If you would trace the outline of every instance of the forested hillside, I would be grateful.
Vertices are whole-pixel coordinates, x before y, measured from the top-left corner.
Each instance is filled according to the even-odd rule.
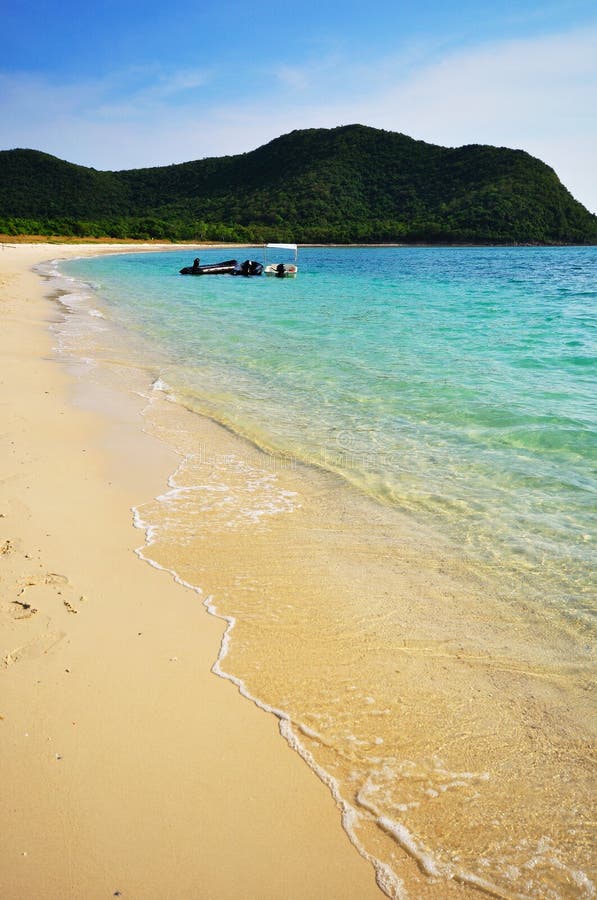
[[[11,234],[28,233],[145,239],[250,241],[289,240],[304,242],[586,243],[597,243],[597,219],[571,196],[548,165],[522,151],[479,145],[451,149],[416,141],[404,135],[357,125],[336,128],[295,131],[249,153],[155,168],[106,172],[75,165],[34,150],[0,151],[0,232]]]

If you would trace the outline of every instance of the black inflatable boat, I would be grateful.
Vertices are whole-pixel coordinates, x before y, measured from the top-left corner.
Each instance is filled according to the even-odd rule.
[[[180,270],[180,274],[187,275],[229,274],[233,272],[239,263],[235,259],[207,265],[200,265],[200,261],[197,257],[192,266],[185,267]]]
[[[263,271],[263,265],[257,261],[247,260],[240,264],[235,259],[212,264],[202,265],[197,257],[192,266],[185,267],[180,270],[180,274],[185,275],[218,275],[225,274],[248,277],[261,275]]]
[[[236,268],[231,274],[239,276],[260,276],[263,271],[263,265],[257,261],[251,260],[245,260],[241,265]]]

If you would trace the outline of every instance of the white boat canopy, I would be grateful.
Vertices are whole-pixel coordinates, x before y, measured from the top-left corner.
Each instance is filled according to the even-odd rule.
[[[295,265],[297,263],[298,255],[298,245],[295,243],[265,243],[264,248],[265,264],[268,265],[268,250],[278,251],[279,250],[288,250],[293,252]]]
[[[298,250],[298,245],[295,243],[266,243],[264,246],[264,259],[265,275],[280,275],[279,267],[286,277],[296,277],[297,272]],[[278,261],[270,264],[268,260],[268,251],[273,251],[275,257],[280,250],[292,251],[294,258],[294,264]],[[286,256],[286,254],[280,254],[280,256]]]

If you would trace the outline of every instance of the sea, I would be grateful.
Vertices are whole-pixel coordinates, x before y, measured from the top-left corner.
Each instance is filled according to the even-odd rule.
[[[139,398],[142,427],[175,449],[180,462],[158,497],[140,497],[133,516],[140,529],[139,555],[197,591],[208,612],[222,619],[224,634],[213,672],[234,682],[246,697],[279,718],[282,734],[333,792],[354,848],[373,863],[380,888],[390,897],[588,898],[597,896],[595,861],[595,581],[597,248],[302,247],[297,278],[182,277],[178,269],[192,263],[193,250],[112,254],[43,265],[60,310],[53,326],[57,353],[71,361],[82,383],[104,382]],[[232,256],[264,260],[261,248],[201,249],[201,264]]]

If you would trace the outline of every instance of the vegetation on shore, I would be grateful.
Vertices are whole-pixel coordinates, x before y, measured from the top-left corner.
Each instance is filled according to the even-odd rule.
[[[572,197],[549,166],[523,151],[479,145],[451,149],[416,141],[404,135],[356,125],[295,131],[248,153],[154,168],[107,172],[76,165],[35,150],[0,151],[0,232],[10,235],[33,234],[100,238],[181,241],[215,241],[253,243],[271,240],[291,240],[303,243],[476,243],[597,244],[597,218]]]

